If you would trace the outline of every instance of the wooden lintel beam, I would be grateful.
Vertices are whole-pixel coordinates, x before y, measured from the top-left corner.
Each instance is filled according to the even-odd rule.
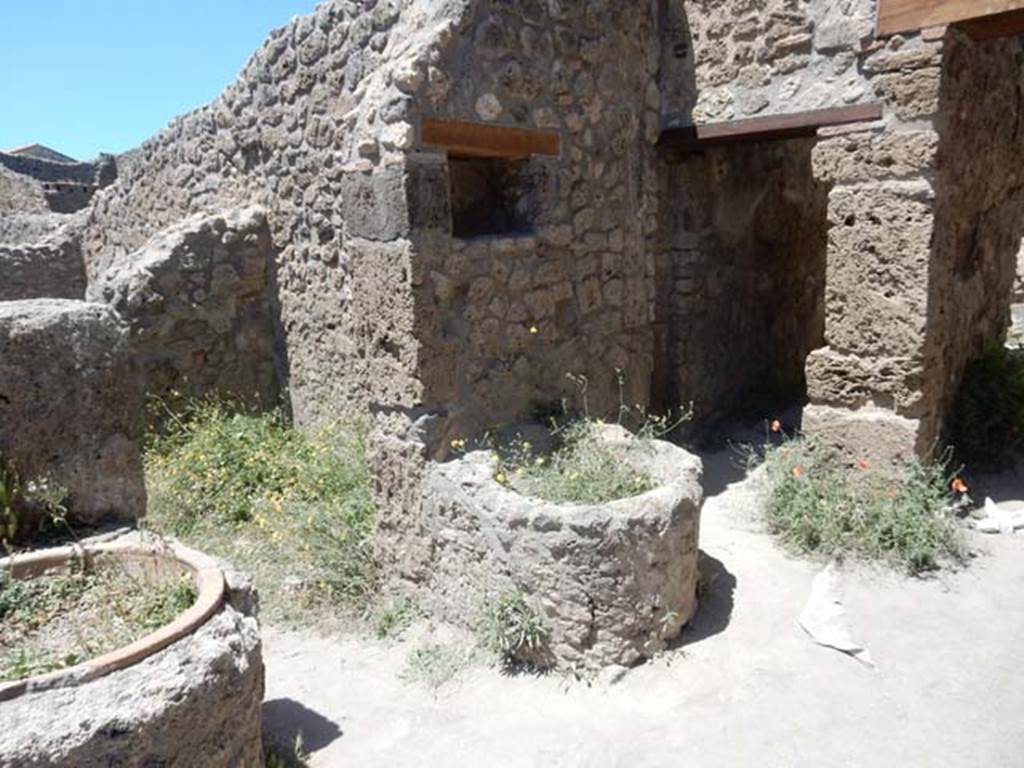
[[[560,135],[556,132],[464,121],[424,118],[421,128],[421,141],[423,145],[444,148],[453,156],[484,157],[524,157],[534,155],[557,156],[560,152]]]
[[[957,24],[958,28],[975,40],[986,40],[1017,35],[1024,32],[1024,10],[1017,10],[966,21]]]
[[[722,122],[669,128],[662,132],[658,144],[659,148],[671,151],[695,151],[711,146],[733,143],[814,137],[819,128],[876,120],[882,117],[882,107],[880,103],[871,103],[821,109],[795,113],[773,115]]]
[[[981,19],[1024,9],[1024,0],[879,0],[877,33],[881,37],[906,32],[911,32],[938,26],[977,19]]]

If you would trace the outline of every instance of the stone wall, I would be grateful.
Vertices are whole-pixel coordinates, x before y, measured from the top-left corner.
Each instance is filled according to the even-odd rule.
[[[12,212],[41,213],[49,211],[41,185],[30,177],[25,176],[0,165],[0,214],[6,219]]]
[[[877,0],[677,0],[661,1],[664,113],[669,123],[712,122],[774,113],[793,112],[870,101],[875,92],[885,92],[883,83],[869,84],[857,54],[873,40]]]
[[[955,398],[966,364],[993,344],[1002,343],[1010,322],[1010,305],[1020,244],[1024,227],[1024,36],[976,43],[956,32],[950,32],[945,43],[939,103],[935,223],[928,287],[928,369],[943,372],[936,378],[936,413],[944,414]]]
[[[145,513],[145,496],[140,445],[143,405],[142,390],[128,354],[127,332],[113,312],[104,305],[54,299],[0,302],[0,458],[11,463],[24,483],[47,478],[68,490],[69,521],[88,524],[106,517],[132,521]]]
[[[616,371],[622,371],[627,401],[647,404],[653,363],[653,263],[645,252],[645,237],[654,224],[649,196],[656,181],[653,165],[660,99],[655,79],[658,67],[655,20],[649,3],[507,3],[479,0],[447,47],[419,94],[423,110],[432,116],[555,131],[561,136],[561,156],[528,159],[517,175],[515,228],[497,236],[453,237],[450,226],[415,237],[420,282],[416,286],[417,330],[425,404],[448,414],[451,435],[464,435],[537,412],[550,412],[576,392],[566,373],[587,377],[589,406],[596,414],[614,409],[620,403]],[[450,177],[440,157],[437,166],[446,186],[459,185],[461,176]]]
[[[277,311],[274,293],[274,255],[265,214],[257,209],[242,209],[209,216],[198,214],[160,233],[138,251],[119,257],[89,288],[89,299],[108,303],[128,325],[130,353],[143,376],[147,393],[164,396],[175,392],[198,397],[212,391],[239,396],[245,401],[268,407],[276,403],[279,389],[276,367]]]
[[[53,298],[84,299],[86,288],[85,268],[78,239],[75,235],[49,237],[40,242],[15,245],[0,245],[0,301],[5,301],[34,298]]]
[[[388,0],[372,3],[335,0],[275,31],[250,60],[239,77],[215,102],[177,120],[143,146],[116,183],[97,195],[84,243],[90,280],[94,280],[116,259],[137,250],[157,232],[191,214],[254,204],[266,209],[277,260],[277,293],[280,306],[286,387],[296,419],[303,424],[366,407],[371,398],[412,405],[419,399],[415,371],[417,346],[411,332],[409,246],[410,211],[405,202],[405,152],[412,140],[408,93],[421,83],[430,51],[462,10],[461,5]]]
[[[82,163],[57,162],[34,157],[15,155],[0,152],[0,165],[9,171],[35,180],[42,191],[48,208],[54,212],[69,213],[85,208],[96,191],[112,182],[118,173],[113,156],[103,155],[96,162]]]
[[[881,85],[887,113],[881,124],[826,131],[815,151],[816,174],[833,184],[829,202],[826,347],[811,354],[807,369],[812,406],[805,415],[807,425],[855,449],[884,455],[928,454],[939,444],[943,422],[968,360],[1005,335],[1015,258],[1020,242],[1019,116],[1020,40],[1012,39],[973,43],[953,29],[943,36],[907,42],[898,37],[871,46],[862,56],[861,68]]]
[[[804,366],[807,353],[823,344],[827,189],[813,178],[810,160],[812,140],[778,143],[756,143],[714,148],[672,166],[667,173],[665,224],[667,237],[659,257],[659,351],[662,355],[659,402],[674,405],[693,402],[695,424],[706,426],[725,416],[750,415],[767,418],[785,406],[802,405],[805,397]]]

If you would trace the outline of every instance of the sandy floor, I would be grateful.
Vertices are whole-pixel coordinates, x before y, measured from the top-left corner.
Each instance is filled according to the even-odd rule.
[[[845,598],[855,634],[869,649],[878,667],[873,670],[840,653],[815,645],[795,623],[819,566],[788,557],[757,527],[752,491],[724,453],[708,457],[708,497],[702,519],[701,545],[717,573],[711,592],[677,650],[630,672],[616,685],[571,683],[559,678],[508,677],[490,668],[471,669],[436,692],[399,679],[411,644],[310,636],[266,630],[267,730],[285,736],[301,729],[314,766],[624,766],[901,766],[968,766],[975,768],[1024,765],[1024,666],[1017,655],[1024,641],[1024,536],[975,538],[983,552],[967,570],[924,582],[863,568],[844,571]],[[1024,498],[1024,485],[1012,481],[998,488],[999,499]]]

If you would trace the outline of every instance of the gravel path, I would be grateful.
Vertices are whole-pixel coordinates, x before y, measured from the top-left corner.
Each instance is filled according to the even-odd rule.
[[[847,607],[856,637],[867,645],[878,667],[873,670],[838,652],[814,645],[796,623],[819,565],[791,558],[779,550],[757,524],[752,486],[733,471],[725,453],[707,457],[708,497],[702,519],[701,545],[718,574],[680,648],[626,674],[620,682],[587,685],[558,678],[508,677],[490,668],[472,668],[435,692],[399,677],[415,639],[387,643],[353,637],[329,638],[265,629],[267,676],[266,729],[283,737],[302,729],[314,768],[344,766],[542,766],[546,767],[771,766],[1014,766],[1024,764],[1024,674],[1017,653],[1024,639],[1024,535],[973,539],[984,550],[967,570],[930,580],[915,580],[868,568],[846,569],[843,579]],[[1024,484],[1000,488],[1000,498],[1024,498]]]

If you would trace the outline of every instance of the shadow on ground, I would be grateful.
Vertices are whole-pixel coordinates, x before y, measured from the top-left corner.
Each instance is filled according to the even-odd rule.
[[[684,627],[683,631],[672,647],[676,648],[700,641],[724,631],[729,625],[734,605],[734,595],[737,583],[736,577],[728,571],[722,562],[701,551],[699,563],[700,579],[698,610],[693,619]]]
[[[289,698],[280,698],[264,702],[262,712],[264,734],[278,744],[291,745],[300,733],[304,748],[309,751],[317,751],[332,743],[341,736],[342,732],[337,724],[315,711]]]

